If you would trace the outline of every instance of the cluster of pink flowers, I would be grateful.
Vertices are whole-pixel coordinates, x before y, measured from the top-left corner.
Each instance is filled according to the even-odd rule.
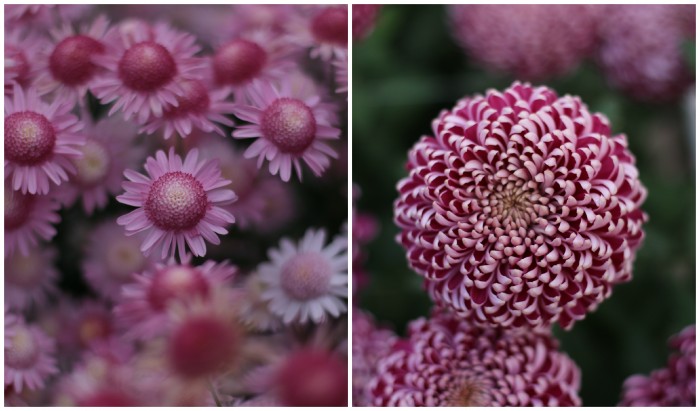
[[[348,11],[346,6],[118,6],[6,5],[5,14],[5,398],[7,405],[120,406],[252,405],[341,406],[347,402],[347,343],[348,243],[343,221],[312,220],[327,227],[292,229],[292,223],[301,222],[297,199],[302,181],[324,186],[346,178],[332,170],[343,168],[346,142]],[[247,245],[269,250],[241,263],[232,257],[246,252],[235,250],[239,236]],[[346,202],[340,191],[326,190],[339,204]],[[76,277],[88,290],[75,286]]]

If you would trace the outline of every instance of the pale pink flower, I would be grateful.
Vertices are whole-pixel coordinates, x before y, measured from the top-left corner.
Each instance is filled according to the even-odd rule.
[[[53,265],[57,254],[55,248],[48,246],[32,247],[26,255],[16,253],[5,257],[4,287],[5,301],[11,308],[18,310],[26,310],[32,307],[43,307],[50,296],[57,293],[58,289],[56,285],[59,273]]]
[[[6,96],[11,96],[15,85],[25,88],[29,87],[41,71],[39,66],[35,60],[35,56],[46,46],[47,40],[33,31],[27,29],[23,27],[6,31],[4,41],[4,87]]]
[[[290,33],[290,40],[302,47],[310,49],[310,57],[319,58],[325,61],[329,61],[335,56],[347,53],[348,45],[348,5],[334,5],[332,6],[320,6],[308,7],[303,10],[302,15],[291,19],[288,25]]]
[[[31,248],[35,247],[40,239],[47,241],[51,240],[57,232],[53,225],[61,221],[57,211],[60,207],[59,203],[51,196],[23,194],[19,191],[13,191],[7,186],[9,182],[5,181],[4,201],[5,201],[4,214],[5,230],[4,234],[5,246],[5,256],[9,257],[17,251],[24,255],[28,255]]]
[[[15,392],[20,393],[25,388],[36,390],[44,387],[48,378],[59,371],[56,366],[54,341],[45,335],[37,326],[25,324],[23,320],[12,326],[11,337],[6,341],[4,355],[5,360],[4,373],[5,387],[11,386]]]

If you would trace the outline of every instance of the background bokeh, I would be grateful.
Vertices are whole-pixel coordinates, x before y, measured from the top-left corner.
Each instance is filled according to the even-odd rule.
[[[614,133],[627,133],[631,150],[636,156],[641,178],[649,193],[643,208],[650,216],[645,226],[646,238],[637,256],[631,282],[615,287],[612,297],[568,332],[554,329],[564,349],[582,369],[582,399],[585,406],[614,405],[619,401],[622,383],[632,373],[648,373],[667,364],[667,338],[695,320],[695,151],[694,94],[676,102],[660,104],[638,103],[609,87],[598,68],[589,60],[570,74],[545,84],[561,94],[579,95],[592,111],[602,112],[609,117]],[[451,108],[459,98],[492,88],[503,89],[512,83],[513,78],[485,71],[467,58],[450,35],[445,7],[441,6],[390,6],[381,9],[374,32],[362,42],[355,42],[353,50],[353,179],[362,193],[356,205],[359,211],[373,214],[380,223],[378,237],[367,246],[366,270],[370,276],[368,285],[359,292],[355,303],[372,312],[380,322],[403,335],[408,321],[428,313],[431,304],[421,285],[423,279],[409,269],[402,249],[394,239],[398,231],[392,220],[392,205],[397,196],[396,183],[406,175],[405,165],[407,150],[424,134],[431,133],[430,125],[441,109]],[[688,61],[694,71],[694,42],[684,45]]]

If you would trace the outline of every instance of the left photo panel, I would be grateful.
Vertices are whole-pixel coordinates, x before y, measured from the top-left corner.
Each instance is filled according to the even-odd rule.
[[[5,406],[348,406],[348,94],[348,7],[344,5],[42,5],[4,5],[4,151],[5,169],[4,352]]]

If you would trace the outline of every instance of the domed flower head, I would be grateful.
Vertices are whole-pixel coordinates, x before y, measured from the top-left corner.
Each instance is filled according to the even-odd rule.
[[[269,83],[257,82],[249,89],[250,105],[237,105],[234,114],[250,124],[237,127],[232,134],[234,138],[258,138],[244,153],[246,158],[258,158],[258,168],[266,158],[269,162],[269,172],[274,175],[280,174],[283,181],[289,181],[293,166],[296,171],[297,177],[302,180],[301,159],[309,166],[316,176],[320,176],[330,164],[329,157],[337,158],[337,154],[324,140],[339,138],[340,130],[330,125],[325,106],[316,95],[301,99],[290,91],[291,84],[285,82],[279,90]]]
[[[28,325],[21,320],[12,326],[11,337],[6,341],[4,355],[5,360],[4,377],[6,388],[10,385],[15,392],[20,393],[25,387],[31,390],[39,389],[44,387],[47,379],[52,375],[58,373],[54,356],[54,342],[48,337],[35,325]]]
[[[636,99],[653,102],[665,102],[679,98],[695,80],[693,74],[685,62],[682,46],[683,42],[694,38],[694,31],[688,33],[686,20],[690,17],[695,28],[695,11],[693,5],[691,10],[687,10],[688,5],[662,4],[647,5],[607,5],[601,19],[600,29],[601,35],[601,43],[597,50],[597,59],[610,83]]]
[[[263,293],[263,299],[269,301],[270,310],[283,319],[284,323],[321,323],[329,317],[337,317],[347,309],[344,299],[347,295],[347,239],[339,236],[329,245],[325,245],[326,234],[324,230],[309,229],[297,245],[287,238],[281,240],[279,249],[272,249],[267,253],[270,261],[260,265],[258,271],[262,280],[269,288]]]
[[[653,371],[649,376],[633,375],[625,381],[623,389],[623,397],[620,406],[629,407],[672,407],[679,406],[694,407],[696,403],[696,334],[695,325],[687,327],[671,339],[669,346],[675,351],[669,358],[667,367]]]
[[[120,110],[124,112],[126,121],[136,114],[138,123],[143,124],[151,117],[163,117],[164,107],[168,105],[175,106],[179,105],[177,97],[187,94],[181,84],[182,80],[200,79],[203,61],[193,56],[200,51],[192,35],[174,30],[164,23],[159,23],[151,26],[137,22],[130,24],[128,29],[119,29],[121,38],[107,44],[105,53],[94,57],[93,61],[107,71],[92,84],[91,90],[104,105],[115,102],[109,113],[110,116]]]
[[[23,194],[19,191],[14,191],[9,188],[7,179],[5,185],[4,200],[5,204],[4,211],[5,230],[4,234],[5,246],[5,257],[9,257],[18,251],[23,255],[29,255],[30,249],[37,245],[39,238],[47,241],[54,237],[56,230],[53,224],[60,222],[60,217],[57,212],[60,206],[54,198],[50,196]]]
[[[369,381],[376,376],[378,361],[389,355],[394,345],[398,340],[397,336],[389,330],[379,328],[374,324],[374,320],[369,313],[366,313],[359,309],[353,307],[352,320],[352,384],[353,406],[371,406],[371,396],[369,390]]]
[[[4,147],[5,151],[5,179],[10,181],[12,189],[32,194],[48,194],[51,180],[57,186],[68,180],[68,172],[74,173],[75,169],[71,161],[81,156],[80,148],[84,143],[84,138],[79,132],[84,125],[70,112],[74,106],[66,97],[59,95],[49,104],[41,100],[33,87],[26,91],[16,85],[12,97],[5,97]]]
[[[582,5],[497,5],[474,4],[450,6],[450,15],[454,36],[467,53],[486,67],[509,74],[521,79],[534,80],[541,80],[565,74],[573,69],[591,52],[596,40],[597,6]]]
[[[402,230],[399,240],[406,249],[410,265],[425,278],[433,299],[464,316],[472,313],[478,322],[508,328],[548,326],[556,321],[567,330],[612,293],[612,286],[630,280],[633,259],[643,237],[642,223],[647,219],[640,207],[646,196],[624,135],[611,135],[607,118],[599,113],[590,113],[577,96],[558,97],[552,89],[516,83],[502,93],[491,89],[486,96],[479,95],[463,99],[450,111],[443,111],[433,123],[433,136],[425,136],[409,151],[408,176],[398,184],[400,196],[395,205],[395,221]]]
[[[390,354],[380,359],[377,368],[377,374],[370,383],[372,406],[540,406],[581,406],[578,392],[580,385],[580,370],[568,356],[558,351],[558,343],[546,332],[515,332],[490,328],[481,328],[469,321],[446,314],[438,313],[427,319],[423,318],[413,321],[409,326],[408,342],[401,344],[396,344]]]
[[[334,57],[348,52],[348,5],[335,5],[333,6],[309,6],[305,8],[300,8],[301,14],[290,20],[289,27],[291,41],[302,47],[310,48],[310,57],[315,58],[320,58],[325,61],[330,61]]]
[[[176,250],[183,261],[188,247],[195,256],[204,256],[206,252],[205,240],[214,244],[220,244],[219,236],[229,233],[224,227],[235,221],[234,217],[221,207],[236,200],[236,194],[232,191],[224,188],[231,182],[221,178],[217,160],[199,160],[198,149],[191,150],[183,161],[171,148],[168,156],[162,151],[158,151],[155,157],[148,157],[145,166],[148,176],[127,169],[124,174],[129,181],[123,183],[125,193],[117,197],[118,202],[139,208],[117,219],[118,224],[125,226],[127,235],[149,231],[141,247],[141,251],[148,255],[156,248],[161,247],[161,258],[175,255]]]
[[[377,16],[382,6],[375,4],[357,4],[352,6],[352,20],[353,40],[355,41],[364,39],[372,30],[374,27]]]
[[[47,301],[49,296],[58,291],[56,284],[58,277],[58,272],[53,265],[56,257],[56,250],[51,247],[32,247],[27,255],[16,253],[5,258],[4,288],[5,296],[5,302],[12,308],[18,310],[25,310],[33,306],[43,306]]]

